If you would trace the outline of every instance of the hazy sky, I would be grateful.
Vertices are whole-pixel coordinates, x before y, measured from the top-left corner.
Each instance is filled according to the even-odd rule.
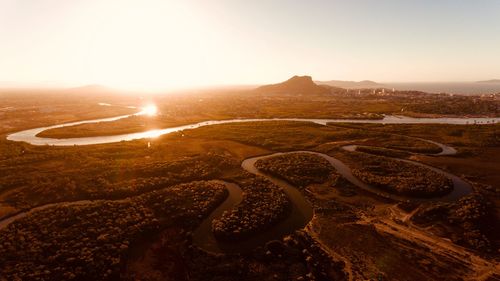
[[[500,78],[500,1],[421,0],[417,1],[385,0],[343,1],[199,0],[160,1],[98,0],[0,0],[0,81],[11,81],[17,83],[52,82],[72,85],[96,83],[120,87],[147,88],[164,88],[224,84],[254,84],[281,81],[295,74],[307,74],[318,80],[341,79],[345,80],[408,81],[463,81]]]

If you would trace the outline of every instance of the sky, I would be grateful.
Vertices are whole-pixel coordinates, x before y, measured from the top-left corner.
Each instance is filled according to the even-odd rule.
[[[416,1],[384,0],[318,1],[274,0],[161,0],[0,0],[0,82],[20,85],[48,84],[53,85],[73,85],[100,84],[119,88],[142,89],[169,89],[199,87],[211,85],[262,84],[282,81],[294,75],[310,75],[316,80],[372,80],[380,82],[449,81],[470,81],[500,78],[500,1],[422,0]]]

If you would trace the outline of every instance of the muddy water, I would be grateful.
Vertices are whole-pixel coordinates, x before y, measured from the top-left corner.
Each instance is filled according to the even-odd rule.
[[[289,215],[283,220],[266,230],[256,234],[242,241],[230,242],[217,241],[213,235],[211,226],[213,219],[219,218],[225,210],[230,210],[235,206],[234,202],[241,202],[241,191],[232,191],[228,189],[230,193],[228,199],[207,218],[202,223],[195,231],[193,237],[193,241],[195,245],[207,251],[218,253],[223,252],[230,253],[250,251],[262,245],[271,240],[280,239],[284,236],[304,227],[311,220],[313,213],[312,206],[305,198],[298,189],[284,181],[269,175],[264,174],[255,167],[255,162],[260,159],[275,156],[271,155],[250,158],[243,161],[241,165],[243,169],[256,175],[264,177],[283,189],[291,203],[291,209]],[[226,204],[227,201],[232,202]]]
[[[225,184],[229,194],[225,201],[221,204],[206,218],[202,222],[193,233],[193,240],[194,244],[199,245],[204,249],[208,251],[215,252],[221,252],[224,246],[221,242],[217,241],[212,231],[212,222],[213,220],[222,216],[223,212],[227,210],[230,210],[240,203],[242,199],[242,191],[239,186],[233,183],[221,182]]]

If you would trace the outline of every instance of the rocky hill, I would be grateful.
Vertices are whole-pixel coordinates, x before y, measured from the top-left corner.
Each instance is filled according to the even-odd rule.
[[[281,83],[262,86],[256,89],[257,92],[263,94],[273,94],[296,95],[327,95],[331,93],[331,87],[324,85],[318,85],[314,82],[310,76],[293,76],[293,77]]]

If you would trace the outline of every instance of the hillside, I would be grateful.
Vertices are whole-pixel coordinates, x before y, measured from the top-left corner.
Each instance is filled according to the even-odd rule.
[[[257,92],[263,94],[275,94],[298,95],[327,95],[331,93],[330,87],[323,85],[318,85],[314,82],[310,76],[293,76],[293,77],[281,83],[262,86],[256,89]]]

